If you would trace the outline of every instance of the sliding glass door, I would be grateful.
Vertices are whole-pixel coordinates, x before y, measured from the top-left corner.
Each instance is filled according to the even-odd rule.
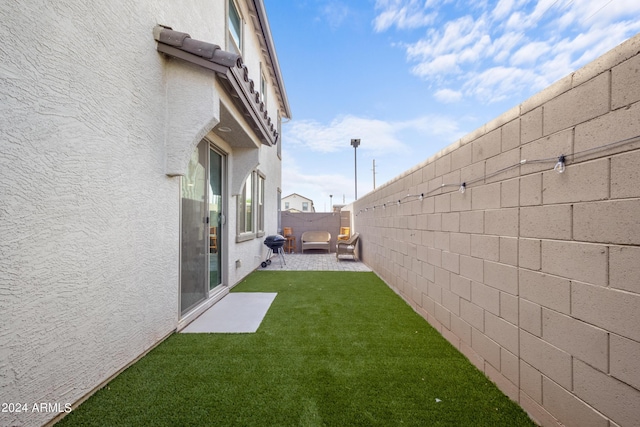
[[[209,195],[208,199],[209,205],[210,231],[209,240],[210,240],[209,255],[209,289],[211,290],[222,283],[222,273],[221,269],[222,261],[222,250],[223,246],[221,229],[224,217],[222,212],[223,202],[222,194],[223,184],[223,156],[211,148],[209,150]]]
[[[193,153],[186,174],[182,177],[181,192],[181,257],[180,312],[184,315],[209,297],[210,291],[222,284],[223,270],[223,226],[224,222],[223,205],[224,173],[225,157],[213,149],[208,141],[203,140]]]

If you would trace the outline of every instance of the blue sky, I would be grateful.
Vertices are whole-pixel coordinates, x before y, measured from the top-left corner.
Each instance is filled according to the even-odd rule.
[[[352,138],[362,139],[357,151],[358,198],[373,190],[372,162],[375,158],[377,187],[419,164],[455,141],[640,32],[640,0],[502,0],[498,1],[426,0],[264,0],[293,117],[283,128],[282,196],[297,193],[312,199],[317,211],[329,211],[331,194],[334,204],[354,201],[354,150],[349,143]]]

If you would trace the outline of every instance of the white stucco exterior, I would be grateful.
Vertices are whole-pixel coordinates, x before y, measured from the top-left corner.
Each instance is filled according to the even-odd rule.
[[[227,213],[224,285],[232,286],[258,266],[265,249],[260,236],[236,244],[236,194],[232,192],[233,180],[248,165],[234,162],[237,145],[210,132],[220,121],[221,102],[229,98],[212,71],[158,53],[152,31],[159,23],[190,34],[192,38],[226,47],[227,0],[169,2],[157,0],[93,2],[41,1],[0,3],[2,58],[0,65],[0,357],[0,394],[2,402],[75,404],[178,328],[180,321],[180,181],[195,147],[205,136],[227,154]],[[259,170],[265,178],[265,234],[277,233],[277,197],[281,176],[277,147],[264,145],[246,124],[240,123],[255,141],[253,170]],[[238,1],[244,20],[245,43],[242,55],[252,79],[259,81],[260,68],[266,64],[247,8],[262,4],[261,0]],[[0,425],[39,426],[56,417],[59,413],[0,413]],[[286,102],[279,102],[274,86],[282,83],[269,79],[267,111],[273,119],[290,116]]]

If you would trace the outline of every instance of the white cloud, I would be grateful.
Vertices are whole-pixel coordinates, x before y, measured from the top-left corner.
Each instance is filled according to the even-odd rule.
[[[461,134],[457,120],[451,117],[435,115],[428,115],[405,121],[395,123],[394,126],[399,131],[411,130],[416,131],[425,136],[438,136],[447,141],[453,141],[459,138]]]
[[[486,54],[491,57],[494,63],[502,63],[507,62],[512,53],[513,50],[520,41],[523,36],[523,33],[513,32],[506,32],[493,41],[490,49]]]
[[[351,12],[347,4],[337,1],[331,1],[323,6],[321,10],[322,19],[328,23],[330,28],[334,30],[341,26],[348,18]]]
[[[521,47],[512,55],[510,59],[510,63],[515,66],[529,64],[535,64],[541,56],[546,55],[550,50],[549,46],[544,42],[533,42],[525,45]]]
[[[640,2],[636,0],[571,0],[539,0],[534,2],[526,0],[501,0],[497,2],[460,2],[444,5],[440,2],[430,1],[424,4],[415,0],[377,0],[376,5],[377,17],[374,23],[376,31],[383,31],[395,25],[399,28],[405,24],[404,18],[411,11],[418,17],[432,16],[437,18],[422,37],[396,44],[404,47],[411,72],[435,87],[435,98],[441,102],[450,102],[459,96],[474,97],[485,104],[512,97],[521,99],[522,94],[530,94],[534,90],[539,90],[581,67],[640,31]]]
[[[419,77],[436,76],[443,74],[457,74],[461,72],[461,68],[457,64],[461,62],[459,56],[452,54],[448,54],[439,56],[430,61],[421,62],[412,68],[411,72]]]
[[[637,26],[638,22],[638,13],[640,13],[640,2],[633,0],[614,0],[596,14],[591,20],[607,23],[611,23],[615,21],[624,20],[634,21]]]
[[[453,103],[457,102],[461,100],[463,95],[460,91],[456,91],[449,89],[446,88],[438,90],[434,93],[434,97],[438,100],[443,103]]]
[[[488,104],[498,102],[509,97],[514,93],[519,93],[526,89],[534,88],[539,91],[546,86],[538,75],[530,70],[520,68],[497,66],[472,75],[463,86],[465,93],[472,95],[483,103]]]
[[[406,49],[408,58],[420,62],[411,70],[415,74],[422,77],[438,74],[458,73],[460,65],[478,60],[483,52],[492,42],[485,30],[486,22],[482,19],[475,21],[468,15],[454,21],[447,23],[442,31],[429,30],[426,37],[413,44],[408,45]]]
[[[516,11],[509,16],[508,16],[506,21],[502,24],[505,29],[512,31],[522,31],[527,29],[530,25],[528,16],[518,11]]]
[[[493,18],[498,20],[503,18],[509,14],[512,10],[514,6],[514,0],[500,0],[494,9],[492,14]]]
[[[358,150],[364,150],[371,155],[397,154],[408,153],[410,149],[408,141],[403,141],[403,134],[408,131],[426,136],[437,135],[453,141],[461,135],[456,119],[442,116],[429,115],[402,121],[389,121],[351,116],[338,117],[327,124],[312,120],[306,120],[292,121],[285,129],[284,138],[291,147],[303,147],[312,151],[322,153],[329,153],[343,151],[350,148],[350,139],[359,137],[364,142]],[[452,100],[456,96],[452,91],[446,95]]]
[[[539,20],[540,20],[548,14],[552,14],[551,9],[558,6],[561,2],[557,0],[539,0],[536,5],[532,13],[527,17],[526,21],[529,26],[536,26]]]
[[[313,151],[326,153],[339,151],[349,146],[351,138],[359,138],[367,140],[368,144],[362,148],[378,153],[391,152],[406,150],[406,146],[399,139],[396,134],[397,130],[395,124],[380,120],[357,117],[348,115],[334,119],[331,123],[326,124],[311,120],[292,121],[286,128],[286,137],[289,144],[303,145]]]
[[[445,52],[460,51],[476,45],[486,39],[487,33],[487,23],[483,15],[476,20],[469,16],[463,16],[457,20],[447,23],[441,36],[437,37],[437,41],[435,53],[438,54]]]
[[[428,11],[434,1],[427,1],[411,0],[407,1],[399,0],[376,0],[375,9],[380,11],[374,20],[374,29],[378,32],[384,31],[395,25],[399,29],[410,29],[422,27],[431,24],[436,17],[436,14]]]

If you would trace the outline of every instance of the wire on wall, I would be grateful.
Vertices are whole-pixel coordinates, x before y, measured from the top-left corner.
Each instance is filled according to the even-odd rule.
[[[519,167],[525,164],[555,163],[552,170],[560,174],[565,172],[567,162],[592,153],[605,150],[613,147],[630,143],[640,141],[640,134],[636,136],[605,144],[571,154],[566,155],[562,154],[557,157],[553,157],[529,160],[524,159],[517,163],[508,166],[488,174],[460,183],[442,184],[438,187],[424,193],[416,194],[408,194],[402,198],[397,200],[391,200],[378,205],[369,206],[359,210],[356,216],[363,212],[368,212],[369,209],[375,210],[377,208],[386,209],[388,205],[396,204],[400,206],[406,198],[410,201],[422,200],[430,194],[449,187],[456,187],[460,193],[464,194],[467,188],[471,185],[485,180],[494,177],[512,169]]]

